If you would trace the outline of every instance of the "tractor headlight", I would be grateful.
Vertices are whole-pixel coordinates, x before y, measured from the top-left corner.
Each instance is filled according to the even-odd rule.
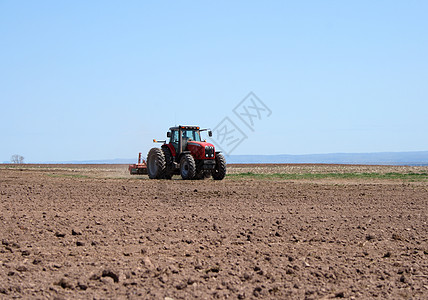
[[[214,157],[214,147],[212,146],[205,146],[205,157]]]

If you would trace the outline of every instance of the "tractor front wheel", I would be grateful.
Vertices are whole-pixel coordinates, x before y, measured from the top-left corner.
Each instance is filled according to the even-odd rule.
[[[188,154],[184,154],[181,159],[180,162],[180,172],[182,179],[186,180],[190,180],[194,178],[196,174],[196,164],[192,155]]]
[[[165,175],[166,167],[165,157],[163,152],[161,149],[157,148],[152,148],[149,152],[147,158],[147,166],[148,174],[150,179],[163,179]]]
[[[226,174],[226,162],[225,158],[221,153],[217,153],[216,156],[215,160],[216,162],[215,170],[212,172],[212,176],[214,180],[223,180]]]

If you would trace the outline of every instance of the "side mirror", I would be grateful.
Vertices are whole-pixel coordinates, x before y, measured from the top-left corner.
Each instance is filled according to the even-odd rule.
[[[171,136],[171,132],[169,130],[167,133],[167,137],[170,138]]]
[[[210,129],[208,132],[209,137],[212,137],[212,131]]]

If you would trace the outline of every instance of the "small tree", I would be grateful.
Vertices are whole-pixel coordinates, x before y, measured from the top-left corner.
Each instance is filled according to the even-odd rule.
[[[11,160],[12,163],[19,164],[23,164],[24,162],[24,157],[20,155],[14,154],[16,155],[12,155]]]

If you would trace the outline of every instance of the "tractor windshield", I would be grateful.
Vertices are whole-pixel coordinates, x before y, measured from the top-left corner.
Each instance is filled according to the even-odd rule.
[[[201,133],[197,130],[183,130],[182,133],[182,138],[186,140],[199,141],[201,141],[200,134]]]

